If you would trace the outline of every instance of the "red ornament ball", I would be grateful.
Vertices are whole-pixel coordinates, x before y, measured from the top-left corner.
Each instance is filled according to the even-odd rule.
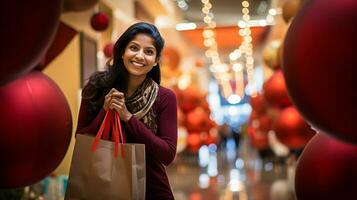
[[[273,126],[273,130],[274,130],[276,135],[280,142],[286,145],[291,148],[301,148],[305,146],[308,141],[312,138],[315,133],[315,131],[311,129],[310,125],[308,125],[299,113],[295,108],[291,106],[281,111],[276,120]]]
[[[198,153],[198,151],[201,145],[201,139],[200,134],[195,132],[192,132],[188,134],[187,140],[188,150],[189,150],[193,153]]]
[[[299,159],[297,165],[295,179],[295,189],[298,200],[315,200],[319,199],[323,200],[350,199],[355,199],[357,196],[356,183],[357,185],[357,146],[342,142],[322,133],[317,133],[306,146]]]
[[[354,47],[357,46],[357,30],[356,26],[357,22],[357,1],[349,0],[315,0],[311,1],[305,1],[301,8],[289,27],[284,44],[283,61],[283,70],[288,91],[291,98],[298,109],[307,120],[315,127],[323,132],[333,135],[348,142],[357,144],[357,108],[356,104],[357,100],[357,86],[356,81],[357,67],[356,51]]]
[[[277,70],[272,76],[272,77],[265,82],[263,86],[265,100],[271,105],[277,107],[279,107],[283,108],[291,105],[291,102],[287,92],[285,83],[284,76],[281,70]]]
[[[250,102],[249,102],[253,110],[254,111],[260,114],[264,113],[266,111],[267,107],[267,105],[263,95],[259,94],[258,94],[255,96],[251,97]]]
[[[202,104],[202,101],[206,101],[204,97],[198,90],[190,88],[187,88],[187,89],[180,91],[177,96],[178,100],[179,107],[181,108],[184,113],[187,113],[193,110]]]
[[[99,13],[95,13],[91,18],[91,19],[90,23],[92,28],[97,31],[102,31],[106,30],[109,25],[109,18],[106,13],[102,12],[97,12]]]
[[[1,132],[0,137],[0,178],[0,188],[12,188],[21,187],[32,184],[44,178],[52,172],[59,165],[66,153],[71,139],[72,131],[72,120],[70,108],[65,97],[59,87],[53,81],[43,74],[39,72],[32,72],[3,87],[0,87],[0,122],[0,128]]]
[[[267,133],[268,132],[264,132],[259,130],[254,130],[251,134],[251,145],[255,148],[261,150],[270,148],[269,147],[269,143]]]
[[[3,9],[0,15],[0,25],[1,29],[0,34],[0,42],[1,46],[0,57],[1,62],[0,69],[0,86],[4,86],[12,81],[29,72],[40,62],[50,45],[55,35],[60,16],[62,4],[61,0],[35,0],[31,1],[24,1],[20,4],[16,1],[3,1],[2,4]]]
[[[203,108],[199,107],[198,107],[193,110],[193,111],[188,113],[186,117],[186,129],[190,132],[199,132],[206,131],[208,132],[211,127],[212,129],[213,125],[209,117],[209,115]]]
[[[106,44],[103,51],[104,55],[108,58],[111,58],[113,54],[113,52],[114,44],[110,42],[111,43]]]

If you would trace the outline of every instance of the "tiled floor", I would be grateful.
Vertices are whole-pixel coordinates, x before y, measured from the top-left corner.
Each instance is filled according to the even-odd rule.
[[[240,148],[236,148],[234,145],[230,147],[217,149],[215,146],[205,147],[201,149],[198,155],[195,155],[184,152],[178,155],[174,163],[170,165],[167,169],[171,185],[173,189],[176,200],[272,200],[293,200],[293,193],[287,177],[287,169],[285,160],[279,162],[275,159],[268,159],[262,161],[255,150],[250,149],[249,145],[242,144]]]

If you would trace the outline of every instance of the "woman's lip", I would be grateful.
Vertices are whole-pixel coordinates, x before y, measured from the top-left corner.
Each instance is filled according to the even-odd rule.
[[[139,67],[144,67],[145,65],[145,64],[133,61],[131,61],[132,64]]]

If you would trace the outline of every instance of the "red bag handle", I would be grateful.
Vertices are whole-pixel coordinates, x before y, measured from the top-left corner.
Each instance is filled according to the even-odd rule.
[[[122,144],[126,143],[125,140],[124,134],[122,130],[121,124],[120,117],[116,112],[114,116],[118,126],[117,126],[119,130],[119,134],[121,141]]]
[[[107,111],[103,121],[97,134],[92,144],[91,149],[92,152],[96,152],[97,146],[101,138],[108,139],[109,135],[110,129],[112,129],[112,138],[114,139],[115,147],[114,152],[114,156],[117,157],[118,155],[118,151],[119,143],[124,144],[125,142],[119,116],[115,111],[114,114],[114,120],[113,117],[113,111]],[[124,152],[123,145],[121,145],[121,157],[124,157]]]
[[[118,153],[118,149],[117,147],[119,143],[119,139],[120,141],[120,143],[123,144],[125,143],[123,135],[123,133],[122,129],[119,115],[115,112],[114,115],[114,123],[113,133],[115,141],[116,148],[114,149],[116,150],[115,154],[117,155]],[[123,159],[124,155],[124,149],[122,144],[121,146],[121,156]]]
[[[102,136],[104,131],[106,131],[107,132],[103,135],[107,136],[109,134],[110,126],[110,118],[112,118],[112,114],[111,111],[107,111],[103,121],[97,134],[92,144],[91,149],[92,152],[95,152],[97,148],[97,146]]]

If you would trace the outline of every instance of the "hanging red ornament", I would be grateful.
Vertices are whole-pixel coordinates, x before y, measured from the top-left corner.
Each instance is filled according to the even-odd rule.
[[[357,30],[355,24],[357,24],[357,1],[347,0],[315,0],[313,1],[305,1],[303,5],[289,27],[284,44],[283,61],[283,69],[287,87],[290,97],[303,116],[317,129],[349,142],[357,143],[357,108],[356,104],[357,100],[357,86],[356,81],[357,67],[356,50],[352,47],[357,46]]]
[[[2,7],[3,9],[0,15],[0,25],[1,29],[0,34],[0,42],[1,46],[0,57],[1,62],[0,69],[0,86],[2,86],[29,72],[40,62],[50,45],[55,35],[60,16],[62,1],[60,0],[35,0],[31,1],[23,1],[19,6],[19,2],[15,1],[2,1]]]
[[[342,142],[322,133],[317,133],[306,146],[299,159],[296,167],[295,186],[296,195],[298,200],[320,200],[355,199],[357,196],[356,183],[357,185],[357,146]]]
[[[50,79],[40,72],[34,71],[18,79],[4,87],[0,87],[0,122],[0,128],[1,132],[0,137],[0,150],[1,154],[0,159],[0,188],[14,188],[34,184],[49,175],[59,165],[66,153],[71,139],[72,131],[72,120],[70,108],[65,97],[59,87]]]
[[[315,131],[311,129],[311,127],[306,123],[302,117],[295,108],[291,106],[281,111],[276,120],[273,126],[273,130],[274,130],[276,135],[280,142],[286,145],[291,148],[300,148],[304,147],[309,140],[310,140],[315,133]]]
[[[106,44],[103,51],[104,55],[108,58],[111,58],[113,54],[113,51],[114,45],[111,41],[110,43]]]
[[[272,77],[265,82],[263,86],[264,93],[264,97],[265,99],[270,105],[283,108],[291,105],[291,102],[287,92],[286,87],[284,80],[284,76],[280,69],[272,75]]]
[[[95,13],[91,18],[90,23],[92,28],[97,31],[102,31],[106,30],[109,25],[109,18],[106,13],[102,12],[97,12],[99,13]]]
[[[264,113],[266,111],[267,107],[266,102],[263,95],[259,94],[258,94],[255,96],[251,97],[250,102],[250,104],[253,110],[254,111],[260,114]]]

